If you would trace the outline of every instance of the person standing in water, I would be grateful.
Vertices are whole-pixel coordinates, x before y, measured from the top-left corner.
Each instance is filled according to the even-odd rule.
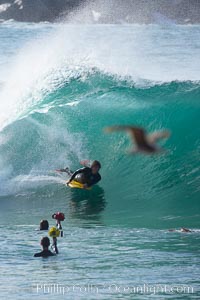
[[[67,183],[67,185],[73,180],[74,180],[83,184],[84,188],[86,189],[98,183],[101,179],[101,175],[99,173],[100,168],[101,170],[101,165],[99,161],[96,160],[92,162],[91,166],[86,166],[83,168],[76,170],[74,173],[69,170],[69,168],[57,170],[57,171],[61,172],[65,172],[70,176],[71,176]],[[84,162],[84,165],[86,165],[86,162]]]
[[[34,257],[41,257],[46,258],[50,256],[53,256],[57,253],[54,253],[49,250],[50,242],[49,238],[48,237],[44,237],[42,238],[40,243],[43,249],[44,250],[38,253],[34,254]]]

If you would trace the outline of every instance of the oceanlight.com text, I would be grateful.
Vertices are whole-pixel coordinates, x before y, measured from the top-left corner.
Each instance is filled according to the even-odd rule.
[[[34,293],[41,294],[53,294],[57,295],[76,294],[100,294],[106,292],[112,294],[138,294],[142,295],[161,294],[171,295],[176,294],[194,294],[194,287],[187,285],[179,285],[181,284],[175,285],[159,284],[153,285],[145,284],[132,286],[126,285],[120,285],[115,283],[106,285],[108,284],[103,285],[99,284],[88,284],[84,285],[78,284],[69,285],[57,284],[37,284],[33,286]]]

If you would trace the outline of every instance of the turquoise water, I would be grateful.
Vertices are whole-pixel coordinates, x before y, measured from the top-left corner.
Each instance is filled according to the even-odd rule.
[[[51,299],[55,298],[72,299],[198,299],[200,295],[199,282],[199,229],[200,169],[199,164],[200,138],[199,134],[200,122],[199,98],[200,94],[200,26],[117,25],[105,25],[23,24],[10,22],[0,24],[0,216],[0,226],[3,234],[0,260],[1,266],[1,297],[9,299]],[[145,127],[150,131],[168,127],[172,133],[171,138],[162,145],[168,149],[165,155],[152,157],[139,155],[134,157],[128,155],[127,151],[131,145],[128,137],[121,133],[110,135],[103,134],[103,127],[116,124],[137,124]],[[72,169],[78,168],[80,159],[99,159],[102,164],[102,181],[89,192],[72,190],[65,186],[66,177],[54,173],[54,169],[68,166]],[[52,213],[59,210],[65,213],[67,219],[63,222],[64,236],[58,242],[60,253],[58,257],[45,260],[33,258],[33,254],[40,249],[39,242],[44,233],[36,231],[41,219],[48,219],[53,226]],[[168,232],[168,228],[179,228],[184,226],[193,229],[193,233]],[[170,291],[174,286],[175,292]]]

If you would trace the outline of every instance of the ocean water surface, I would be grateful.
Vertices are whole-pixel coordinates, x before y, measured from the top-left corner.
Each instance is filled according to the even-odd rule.
[[[200,205],[200,166],[199,162],[200,146],[200,25],[172,25],[168,26],[148,25],[91,25],[37,24],[7,22],[0,24],[0,223],[2,234],[0,262],[1,268],[1,299],[143,299],[200,299],[199,281]],[[134,124],[146,127],[150,131],[169,128],[173,135],[162,144],[169,151],[159,156],[129,156],[126,151],[131,147],[130,139],[122,133],[108,135],[103,132],[104,127],[118,124]],[[73,190],[65,186],[67,177],[54,173],[55,169],[69,166],[73,171],[80,166],[79,162],[84,159],[98,159],[102,164],[102,181],[90,191]],[[50,216],[56,211],[62,211],[67,218],[63,223],[64,237],[58,239],[59,256],[47,259],[33,259],[33,254],[39,251],[41,237],[48,234],[36,230],[41,219],[48,219],[51,226],[55,224]],[[193,233],[168,232],[168,228],[189,227]]]

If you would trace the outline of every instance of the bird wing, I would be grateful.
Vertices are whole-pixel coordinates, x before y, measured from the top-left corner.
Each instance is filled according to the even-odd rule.
[[[147,136],[147,139],[150,144],[155,144],[158,140],[162,139],[166,139],[169,138],[171,133],[169,132],[171,131],[165,130],[161,131],[159,131],[152,133]]]
[[[120,131],[127,131],[131,136],[132,141],[135,142],[138,146],[142,146],[147,145],[146,137],[146,133],[144,129],[139,127],[129,126],[112,126],[110,127],[105,128],[106,133],[107,132]]]

